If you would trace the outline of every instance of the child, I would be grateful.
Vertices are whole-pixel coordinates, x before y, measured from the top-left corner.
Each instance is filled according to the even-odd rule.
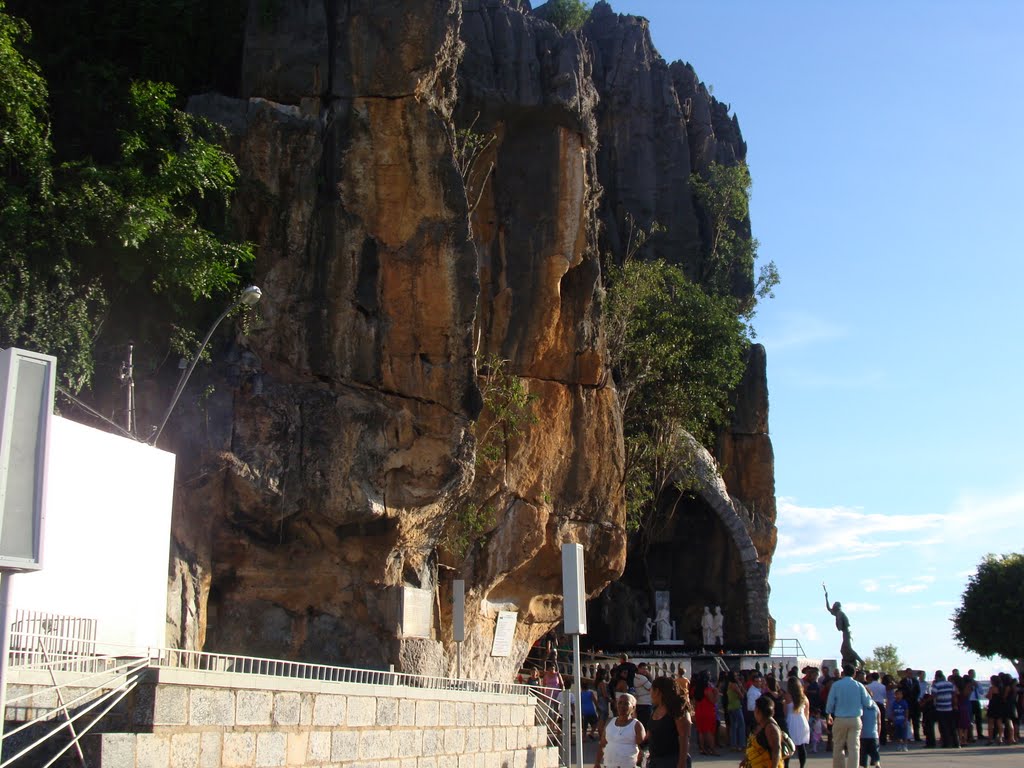
[[[810,745],[812,753],[817,753],[822,743],[824,725],[818,709],[814,709],[811,714],[810,723]]]
[[[897,751],[902,752],[908,752],[909,731],[908,722],[909,703],[903,699],[903,692],[900,688],[896,688],[894,692],[894,701],[892,708],[893,735],[897,745]]]
[[[879,710],[876,703],[865,708],[862,715],[862,728],[860,742],[860,768],[867,768],[868,765],[877,766],[881,763],[878,749],[879,723]],[[838,743],[835,748],[840,749]]]

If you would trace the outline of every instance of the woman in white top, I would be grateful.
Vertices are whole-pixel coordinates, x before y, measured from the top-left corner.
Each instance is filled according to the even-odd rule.
[[[809,703],[799,679],[791,676],[787,681],[787,690],[785,694],[785,707],[787,730],[796,747],[796,754],[799,760],[800,768],[804,768],[806,760],[806,746],[810,741],[810,729],[808,717],[809,711]],[[785,759],[785,764],[788,768],[789,759]]]
[[[607,722],[603,731],[595,760],[595,768],[636,768],[640,745],[647,736],[643,726],[633,715],[636,704],[635,696],[627,693],[616,694],[615,706],[616,717]]]

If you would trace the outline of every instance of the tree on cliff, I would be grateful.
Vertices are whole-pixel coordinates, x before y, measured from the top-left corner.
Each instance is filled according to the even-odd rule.
[[[707,293],[686,277],[681,268],[660,260],[648,262],[629,258],[623,266],[610,269],[605,316],[608,345],[619,395],[624,427],[627,458],[625,477],[628,528],[637,530],[678,464],[689,434],[710,445],[716,430],[726,423],[730,410],[729,395],[743,375],[743,354],[749,342],[745,323],[737,316],[732,299]]]
[[[77,391],[91,382],[98,339],[112,315],[155,303],[171,319],[189,315],[201,300],[220,295],[239,281],[241,267],[253,258],[252,247],[226,238],[226,211],[238,172],[233,158],[218,146],[223,131],[174,107],[175,91],[170,85],[150,82],[124,83],[119,110],[106,116],[112,151],[101,159],[66,152],[62,161],[52,140],[47,85],[41,68],[19,50],[31,34],[27,24],[5,13],[0,0],[0,263],[0,346],[18,345],[57,355],[62,383]],[[135,318],[136,341],[154,343],[153,360],[167,355],[169,344],[181,353],[194,336],[165,325],[150,328]]]
[[[548,0],[548,2],[536,9],[538,15],[551,23],[564,33],[580,29],[590,16],[591,6],[581,0]]]
[[[748,166],[742,162],[730,166],[712,162],[704,172],[691,174],[690,181],[696,199],[706,218],[708,225],[706,253],[696,271],[695,280],[710,292],[722,296],[732,295],[735,290],[735,276],[753,274],[758,245],[758,241],[743,230],[749,218],[749,202],[751,179]],[[753,294],[738,296],[739,313],[750,319],[759,299],[773,296],[773,290],[779,281],[779,273],[773,261],[763,265],[755,282]]]
[[[962,597],[962,604],[953,615],[954,636],[960,646],[987,658],[999,655],[1011,661],[1016,669],[1019,677],[1024,676],[1024,577],[1024,554],[1017,553],[1001,556],[987,555],[979,565],[975,574],[971,576]]]

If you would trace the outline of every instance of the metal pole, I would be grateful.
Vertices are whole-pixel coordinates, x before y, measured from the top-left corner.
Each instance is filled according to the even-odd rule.
[[[582,698],[580,648],[579,634],[572,634],[574,690],[576,705],[576,715],[575,744],[576,758],[575,765],[582,768],[584,764],[583,755]]]
[[[208,331],[186,372],[181,378],[166,412],[161,422],[153,436],[149,441],[151,445],[155,446],[186,384],[215,330],[227,315],[241,302],[237,301],[231,304],[215,321]]]
[[[6,718],[6,689],[8,677],[8,668],[10,641],[10,626],[8,615],[11,572],[5,569],[0,569],[0,745],[2,745],[4,722]]]
[[[137,428],[135,394],[135,385],[133,371],[133,344],[129,344],[129,368],[128,372],[129,376],[128,386],[129,394],[129,426],[128,431],[135,434]]]

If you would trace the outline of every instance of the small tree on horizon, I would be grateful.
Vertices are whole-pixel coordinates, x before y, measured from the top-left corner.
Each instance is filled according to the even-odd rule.
[[[905,664],[899,656],[896,646],[891,644],[887,644],[881,646],[875,647],[870,657],[865,660],[865,665],[868,669],[880,672],[883,676],[887,674],[895,677],[899,677],[899,673],[905,668]]]

